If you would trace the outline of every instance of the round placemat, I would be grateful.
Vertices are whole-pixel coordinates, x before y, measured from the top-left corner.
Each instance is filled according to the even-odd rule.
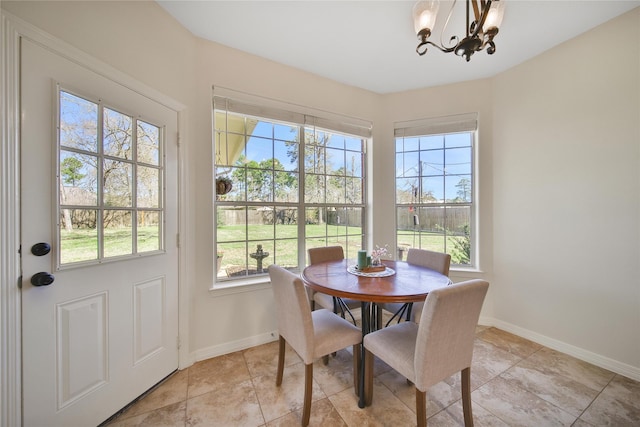
[[[394,270],[386,266],[384,271],[371,272],[367,272],[361,271],[357,268],[357,265],[352,265],[347,268],[347,271],[352,274],[359,276],[368,277],[385,277],[390,276],[395,274],[395,270]]]

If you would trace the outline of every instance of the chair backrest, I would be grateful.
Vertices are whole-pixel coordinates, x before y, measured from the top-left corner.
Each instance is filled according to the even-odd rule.
[[[407,263],[426,267],[436,271],[446,276],[450,275],[449,274],[451,258],[450,254],[414,248],[409,248],[407,255]]]
[[[279,333],[289,344],[303,360],[305,364],[313,363],[314,345],[314,330],[310,307],[304,284],[299,276],[277,265],[273,264],[268,267],[275,301]]]
[[[426,298],[418,329],[418,336],[416,342],[414,365],[416,376],[415,386],[423,392],[429,387],[457,372],[471,366],[476,328],[483,302],[489,286],[488,282],[475,279],[431,291]]]
[[[308,248],[309,262],[311,264],[315,264],[323,262],[340,260],[344,259],[344,252],[342,246],[328,246],[324,247]]]

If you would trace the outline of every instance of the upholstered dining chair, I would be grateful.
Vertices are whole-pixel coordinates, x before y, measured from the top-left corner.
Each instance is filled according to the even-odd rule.
[[[311,311],[309,302],[305,287],[300,277],[277,265],[273,264],[268,267],[276,306],[279,337],[279,349],[276,382],[276,386],[281,386],[283,377],[285,353],[285,343],[288,343],[304,362],[305,366],[305,387],[303,405],[302,426],[307,426],[309,422],[312,396],[313,372],[313,361],[349,346],[353,346],[353,361],[354,387],[358,395],[359,386],[358,373],[360,369],[362,333],[360,329],[346,320],[325,309]]]
[[[449,254],[422,249],[414,248],[409,248],[407,255],[407,263],[422,266],[428,268],[448,277],[450,268],[451,258]],[[387,326],[397,317],[399,322],[404,314],[407,321],[413,320],[418,323],[424,303],[421,302],[417,303],[381,303],[379,307],[395,315],[388,321]]]
[[[470,385],[470,368],[472,360],[475,332],[483,302],[489,286],[488,282],[476,279],[452,285],[432,291],[427,296],[419,323],[405,322],[393,325],[365,335],[363,342],[365,349],[365,405],[372,404],[373,384],[373,369],[374,355],[383,361],[414,384],[416,391],[416,414],[418,427],[426,427],[426,393],[428,388],[460,370],[464,419],[466,427],[473,426]]]
[[[309,289],[311,292],[310,296],[313,310],[316,304],[337,314],[340,313],[343,318],[346,318],[345,313],[349,314],[354,324],[357,322],[350,310],[361,307],[361,301],[335,297]],[[344,252],[342,246],[325,246],[325,247],[308,248],[309,263],[313,265],[323,262],[340,260],[344,259]]]

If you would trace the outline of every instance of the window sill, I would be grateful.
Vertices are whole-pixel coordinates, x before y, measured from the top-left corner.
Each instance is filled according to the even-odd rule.
[[[473,267],[466,268],[464,267],[452,267],[449,272],[449,276],[456,276],[473,278],[477,278],[478,274],[483,275],[484,271],[480,269]]]
[[[260,277],[237,280],[229,282],[220,282],[214,283],[212,287],[209,290],[209,294],[214,297],[250,292],[266,289],[270,289],[271,285],[269,276],[260,276]]]

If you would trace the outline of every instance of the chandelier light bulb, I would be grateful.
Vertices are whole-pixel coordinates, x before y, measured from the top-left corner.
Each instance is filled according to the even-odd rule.
[[[414,23],[414,29],[416,34],[418,34],[423,30],[427,29],[429,33],[433,30],[439,7],[439,1],[435,0],[431,0],[429,1],[420,1],[415,4],[413,9]]]
[[[431,11],[427,10],[424,10],[420,15],[419,20],[419,24],[420,28],[427,28],[432,29],[434,25],[433,24],[435,20],[435,16]]]
[[[504,1],[494,1],[491,5],[490,11],[489,9],[483,28],[483,31],[487,31],[492,28],[499,28],[501,24],[503,18],[504,12]]]

